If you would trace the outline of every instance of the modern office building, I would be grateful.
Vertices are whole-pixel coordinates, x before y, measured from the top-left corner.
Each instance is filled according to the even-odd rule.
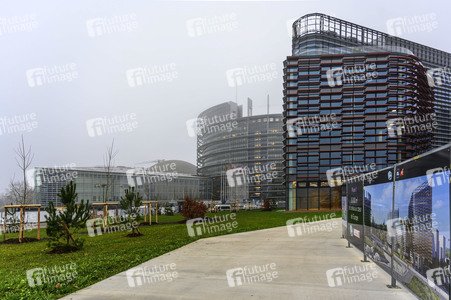
[[[271,114],[252,116],[251,102],[248,100],[248,116],[244,117],[242,113],[242,107],[233,102],[226,102],[210,108],[201,113],[198,118],[197,141],[197,166],[199,175],[212,178],[213,182],[213,199],[225,202],[233,199],[242,200],[247,199],[285,201],[285,196],[283,184],[282,131],[282,114]]]
[[[211,200],[211,179],[196,175],[196,167],[188,162],[176,160],[161,160],[154,164],[146,166],[142,165],[135,167],[113,167],[108,178],[105,167],[72,167],[62,168],[40,167],[34,169],[33,179],[34,183],[34,202],[46,208],[51,200],[56,207],[64,206],[57,195],[64,186],[72,180],[77,184],[78,201],[87,199],[91,203],[102,203],[106,197],[108,202],[119,202],[121,197],[125,195],[125,189],[133,187],[138,190],[145,200],[159,201],[163,202],[183,200],[187,196],[193,199],[206,201]]]
[[[284,169],[288,210],[326,210],[340,208],[341,185],[327,177],[328,171],[339,169],[345,180],[347,173],[356,174],[383,168],[427,151],[451,141],[449,110],[451,106],[450,96],[451,86],[449,82],[433,76],[441,76],[437,70],[431,72],[431,68],[448,67],[451,63],[451,54],[322,14],[308,14],[293,23],[292,56],[288,56],[284,63]]]

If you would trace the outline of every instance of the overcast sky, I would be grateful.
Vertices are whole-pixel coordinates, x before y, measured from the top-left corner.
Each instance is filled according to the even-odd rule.
[[[27,145],[31,145],[35,156],[31,167],[68,165],[85,166],[100,165],[107,146],[114,137],[117,150],[116,165],[133,165],[140,162],[161,159],[178,159],[196,163],[196,140],[187,133],[186,122],[207,108],[226,101],[235,101],[236,91],[240,105],[249,97],[254,100],[254,114],[266,113],[266,95],[270,96],[270,113],[282,113],[282,65],[286,56],[291,54],[291,38],[287,24],[308,13],[320,12],[385,32],[398,29],[402,37],[449,52],[451,48],[450,30],[451,25],[449,1],[276,1],[230,1],[8,1],[2,0],[0,6],[0,155],[1,159],[0,180],[0,192],[4,191],[11,177],[20,177],[20,169],[16,166],[14,150],[23,134]],[[403,17],[426,21],[423,32],[409,32],[396,28],[390,20]],[[256,82],[242,83],[233,71],[238,68],[246,68],[250,72],[257,71]],[[97,118],[105,118],[112,124],[126,131],[113,133],[106,132]]]

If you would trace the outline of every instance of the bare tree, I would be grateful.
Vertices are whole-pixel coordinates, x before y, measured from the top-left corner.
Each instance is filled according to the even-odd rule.
[[[8,204],[8,198],[7,193],[4,193],[0,194],[0,212],[3,212],[4,210],[4,208],[3,207]]]
[[[108,147],[104,157],[104,167],[106,174],[107,180],[105,188],[104,198],[104,202],[106,203],[108,198],[109,191],[112,183],[111,174],[113,166],[114,160],[118,152],[118,151],[114,150],[114,138],[113,140],[110,147]]]
[[[16,156],[16,162],[22,172],[23,180],[15,181],[14,176],[10,182],[8,196],[13,203],[17,205],[22,205],[31,204],[33,201],[33,191],[32,187],[28,184],[26,176],[27,170],[31,164],[34,156],[31,151],[31,145],[26,151],[24,140],[22,134],[21,141],[18,146],[15,150]],[[23,224],[25,217],[25,208],[20,210],[19,239],[19,243],[24,236]]]
[[[7,203],[11,203],[17,205],[21,205],[32,204],[33,202],[33,198],[34,190],[27,182],[26,186],[22,181],[16,181],[12,178],[8,187],[6,195],[6,201]],[[24,197],[25,194],[25,199]]]

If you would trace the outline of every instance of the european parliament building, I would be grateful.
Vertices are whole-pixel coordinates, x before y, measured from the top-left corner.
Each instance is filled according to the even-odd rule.
[[[205,177],[210,177],[212,181],[213,199],[225,202],[229,200],[243,200],[247,199],[262,200],[268,199],[278,202],[285,202],[285,193],[283,185],[283,166],[282,151],[283,147],[282,134],[282,114],[252,115],[251,103],[249,99],[248,104],[248,116],[243,116],[242,107],[234,102],[226,102],[212,107],[199,114],[197,128],[197,159],[198,175]]]

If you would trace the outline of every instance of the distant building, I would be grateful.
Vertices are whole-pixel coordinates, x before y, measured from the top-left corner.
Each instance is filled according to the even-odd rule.
[[[46,208],[51,200],[56,207],[64,206],[57,195],[64,186],[72,180],[77,184],[77,201],[87,200],[91,203],[97,203],[104,202],[105,194],[108,194],[107,202],[119,202],[121,197],[125,195],[125,189],[133,187],[143,196],[143,200],[147,200],[167,202],[173,200],[183,200],[186,195],[196,200],[211,200],[211,179],[195,175],[197,167],[187,162],[176,160],[162,160],[152,166],[126,167],[113,167],[110,173],[110,183],[107,190],[107,173],[104,167],[79,167],[63,168],[39,167],[35,168],[33,176],[35,195],[34,194],[35,203],[40,204]]]
[[[432,242],[433,247],[432,251],[433,257],[439,261],[440,261],[444,262],[446,257],[445,247],[446,243],[446,237],[443,235],[439,235],[439,230],[434,228],[433,230],[432,228],[432,234],[433,244]]]
[[[443,263],[446,259],[446,238],[444,235],[440,235],[439,237],[439,241],[438,256],[439,261],[443,261]]]
[[[284,202],[285,198],[283,183],[282,114],[251,115],[244,117],[242,113],[242,107],[233,102],[226,102],[210,108],[199,114],[197,128],[197,166],[199,175],[212,178],[213,182],[213,199],[225,202],[232,199],[242,200],[247,199],[263,200],[267,199]],[[248,108],[248,113],[251,114],[252,109]]]

